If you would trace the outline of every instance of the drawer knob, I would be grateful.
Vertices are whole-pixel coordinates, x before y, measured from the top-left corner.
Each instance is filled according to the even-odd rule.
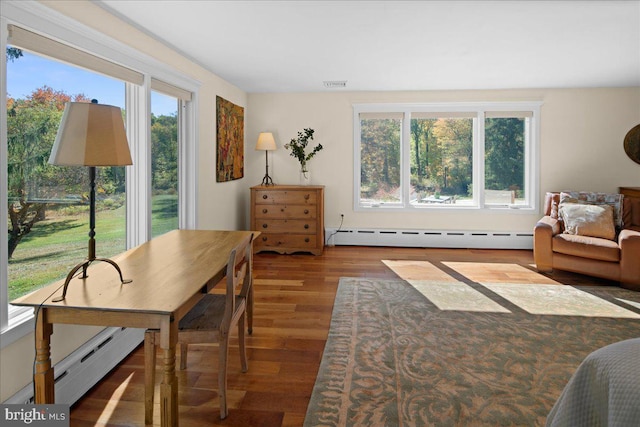
[[[267,225],[266,223],[262,225],[262,228],[266,229],[267,227],[268,229],[268,223]]]
[[[309,210],[307,209],[305,209],[304,212],[304,214],[309,214]]]
[[[269,211],[267,209],[263,209],[262,212],[264,214],[265,214]]]
[[[307,224],[305,224],[304,227],[305,229],[309,229],[309,225]]]
[[[311,197],[310,196],[309,194],[305,194],[304,199],[307,200]]]
[[[266,200],[268,197],[269,196],[265,194],[261,197]]]
[[[265,236],[263,236],[262,239],[263,242],[265,242],[269,239]]]
[[[309,243],[310,239],[309,238],[305,238],[305,243]]]

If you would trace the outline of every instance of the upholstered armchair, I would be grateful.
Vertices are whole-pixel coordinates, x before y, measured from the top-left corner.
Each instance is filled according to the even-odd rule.
[[[579,273],[620,282],[622,287],[640,291],[640,199],[614,194],[564,192],[562,193],[547,193],[544,205],[544,217],[538,221],[534,228],[534,259],[539,272],[550,272],[555,269]]]

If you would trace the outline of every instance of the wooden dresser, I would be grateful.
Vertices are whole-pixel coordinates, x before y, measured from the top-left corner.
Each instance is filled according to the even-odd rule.
[[[314,186],[276,185],[264,186],[260,185],[251,188],[251,219],[250,229],[263,233],[254,242],[254,251],[273,251],[284,254],[299,252],[310,252],[316,255],[322,254],[324,246],[324,186]]]

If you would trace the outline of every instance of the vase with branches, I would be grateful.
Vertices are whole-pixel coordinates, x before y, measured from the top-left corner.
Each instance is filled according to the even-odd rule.
[[[300,171],[302,176],[307,180],[309,179],[309,172],[307,164],[309,160],[313,158],[316,154],[318,152],[323,149],[322,144],[318,144],[309,152],[306,151],[310,141],[312,141],[314,136],[314,129],[306,128],[302,131],[297,133],[297,138],[292,138],[289,143],[284,145],[285,149],[291,150],[290,155],[298,160],[300,164]]]

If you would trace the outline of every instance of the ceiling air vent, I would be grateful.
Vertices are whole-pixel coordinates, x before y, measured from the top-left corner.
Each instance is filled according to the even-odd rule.
[[[346,86],[347,81],[324,81],[323,83],[325,88],[345,88]]]

